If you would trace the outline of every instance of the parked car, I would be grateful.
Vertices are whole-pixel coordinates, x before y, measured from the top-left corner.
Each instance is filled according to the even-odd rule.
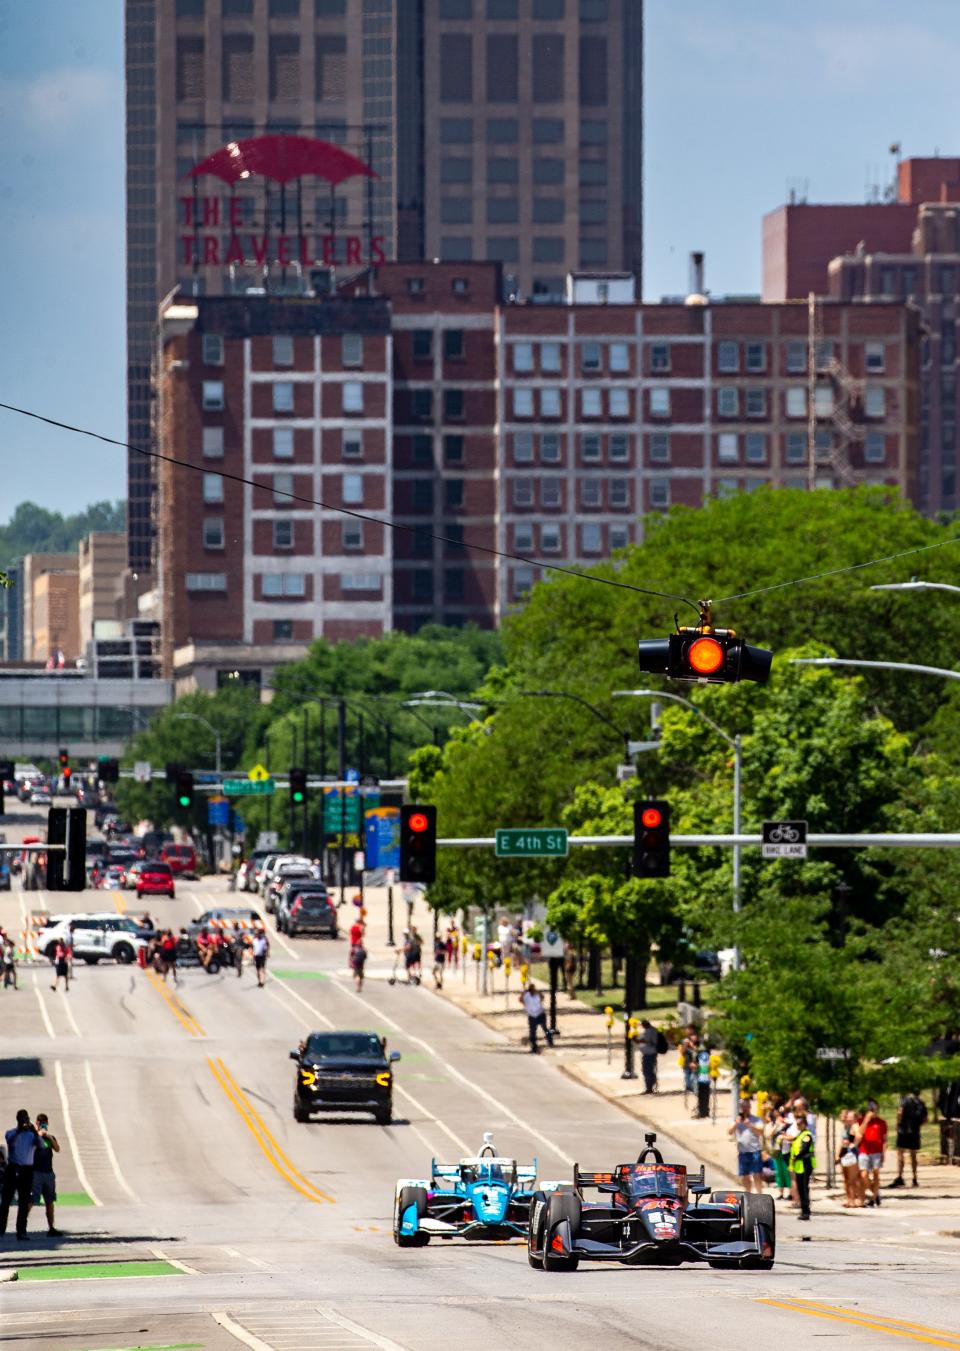
[[[277,868],[264,896],[264,907],[268,913],[275,913],[280,896],[286,884],[295,881],[307,883],[318,880],[315,872],[309,867],[305,868],[299,863],[283,864]]]
[[[277,930],[293,937],[302,934],[325,935],[333,939],[338,938],[338,923],[337,910],[325,887],[309,888],[294,882],[286,884],[279,900],[276,915]]]
[[[160,853],[160,860],[168,864],[174,874],[190,878],[196,878],[196,872],[197,864],[196,853],[192,845],[186,844],[167,843],[162,846]]]
[[[33,806],[48,807],[52,806],[52,796],[48,788],[44,787],[39,787],[32,790],[29,797],[29,805]]]
[[[238,889],[249,892],[257,890],[257,875],[261,866],[276,851],[267,849],[256,849],[242,862],[238,870],[237,881]]]
[[[137,871],[136,882],[136,890],[138,899],[146,895],[167,895],[171,899],[175,899],[175,886],[173,872],[169,864],[159,860],[142,861],[134,867]]]

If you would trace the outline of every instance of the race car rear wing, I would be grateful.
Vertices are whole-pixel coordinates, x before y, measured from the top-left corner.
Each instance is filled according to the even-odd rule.
[[[431,1175],[433,1179],[455,1181],[460,1179],[462,1166],[478,1167],[482,1165],[500,1164],[506,1175],[515,1175],[517,1183],[524,1182],[535,1183],[538,1175],[538,1161],[535,1157],[530,1165],[517,1164],[514,1160],[488,1156],[460,1160],[458,1164],[438,1164],[435,1159],[431,1159]]]
[[[582,1171],[578,1164],[574,1164],[573,1177],[573,1184],[575,1188],[608,1186],[616,1183],[618,1170],[623,1167],[629,1167],[633,1165],[618,1165],[614,1171]],[[688,1186],[692,1190],[705,1187],[705,1168],[702,1164],[697,1173],[686,1173]]]

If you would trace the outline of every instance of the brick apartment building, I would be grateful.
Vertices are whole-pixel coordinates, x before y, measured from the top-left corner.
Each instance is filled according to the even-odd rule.
[[[822,303],[812,365],[807,304],[702,303],[645,305],[634,302],[632,278],[571,278],[568,305],[502,305],[498,266],[489,264],[394,264],[378,269],[376,293],[317,297],[174,298],[161,312],[161,451],[189,460],[194,470],[161,467],[160,556],[167,666],[185,689],[238,675],[266,683],[275,664],[295,658],[314,637],[349,638],[428,623],[496,625],[536,580],[535,562],[506,560],[465,547],[470,543],[536,560],[589,564],[642,537],[645,514],[762,484],[830,487],[854,477],[916,493],[918,322],[904,304]],[[398,531],[337,513],[339,506],[397,521]],[[219,478],[219,470],[255,480],[255,488]]]
[[[920,317],[922,335],[920,369],[919,437],[916,503],[927,514],[957,510],[958,320],[960,316],[960,157],[904,159],[898,167],[895,201],[879,204],[786,204],[764,218],[763,300],[801,299],[811,292],[852,304],[910,304]]]

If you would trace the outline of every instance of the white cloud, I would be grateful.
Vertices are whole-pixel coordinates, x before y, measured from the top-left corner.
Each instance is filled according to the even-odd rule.
[[[120,93],[119,81],[114,73],[105,69],[78,67],[63,67],[26,80],[7,80],[0,87],[0,120],[8,123],[15,121],[46,133],[57,133],[80,126],[90,117],[117,101]]]

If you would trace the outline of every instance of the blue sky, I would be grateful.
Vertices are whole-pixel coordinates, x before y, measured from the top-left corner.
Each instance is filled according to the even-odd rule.
[[[863,200],[867,183],[890,178],[889,143],[900,140],[906,155],[960,152],[955,73],[960,67],[960,13],[955,0],[928,0],[912,9],[898,0],[808,0],[803,7],[755,0],[647,0],[646,113],[646,297],[685,290],[688,252],[701,248],[707,255],[707,285],[716,293],[760,290],[760,217],[785,199],[790,186],[806,182],[810,201]],[[125,428],[122,0],[0,0],[0,247],[5,265],[0,303],[0,398],[123,438]],[[125,492],[125,453],[0,413],[0,522],[27,497],[64,512]]]

